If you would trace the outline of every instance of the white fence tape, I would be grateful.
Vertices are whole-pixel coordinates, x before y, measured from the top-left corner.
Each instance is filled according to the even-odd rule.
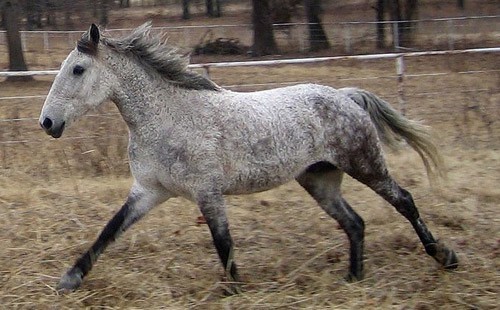
[[[336,56],[327,57],[305,58],[288,59],[270,60],[250,61],[224,62],[210,63],[189,64],[189,68],[202,68],[208,71],[210,68],[229,67],[256,66],[282,65],[285,64],[301,64],[321,62],[340,60],[364,60],[387,59],[394,59],[400,57],[416,57],[425,56],[448,55],[452,55],[474,53],[493,53],[500,52],[500,47],[496,47],[492,48],[480,48],[460,50],[430,51],[394,53],[374,54],[358,55]],[[44,70],[40,71],[8,71],[0,72],[0,77],[19,76],[55,75],[60,71],[57,70]]]

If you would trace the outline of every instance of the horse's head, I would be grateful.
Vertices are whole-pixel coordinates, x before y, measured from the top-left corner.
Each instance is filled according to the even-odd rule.
[[[82,37],[77,46],[62,63],[59,73],[56,77],[43,106],[39,120],[40,124],[47,134],[55,138],[59,138],[67,126],[90,110],[97,107],[103,102],[111,96],[113,82],[115,78],[103,61],[104,56],[100,47],[100,33],[98,27],[93,24],[89,29]]]

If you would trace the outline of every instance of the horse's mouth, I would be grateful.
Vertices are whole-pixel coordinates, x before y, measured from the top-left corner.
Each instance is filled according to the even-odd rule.
[[[44,128],[46,133],[54,138],[60,138],[62,135],[65,128],[65,122],[62,122],[60,126],[53,126],[50,128],[46,129]]]

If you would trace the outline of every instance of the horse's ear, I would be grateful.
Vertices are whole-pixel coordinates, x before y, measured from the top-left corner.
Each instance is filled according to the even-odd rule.
[[[97,26],[94,24],[93,23],[90,27],[89,31],[89,35],[91,42],[97,46],[99,42],[100,36],[99,30]]]

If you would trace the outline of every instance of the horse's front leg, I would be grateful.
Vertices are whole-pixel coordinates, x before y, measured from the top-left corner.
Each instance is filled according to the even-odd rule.
[[[224,268],[227,279],[231,282],[230,287],[230,293],[240,293],[240,289],[238,285],[239,279],[236,265],[233,258],[234,251],[233,246],[233,241],[230,234],[229,226],[225,210],[224,199],[221,193],[208,192],[198,195],[197,202],[210,230],[213,239],[214,245]]]
[[[94,243],[75,263],[63,276],[60,280],[57,287],[57,291],[72,291],[78,288],[81,284],[84,278],[92,268],[93,265],[97,260],[100,254],[105,250],[108,245],[119,237],[119,235],[145,215],[150,210],[157,205],[167,200],[170,196],[158,192],[145,190],[138,186],[134,185],[125,203],[121,208],[106,225]]]

